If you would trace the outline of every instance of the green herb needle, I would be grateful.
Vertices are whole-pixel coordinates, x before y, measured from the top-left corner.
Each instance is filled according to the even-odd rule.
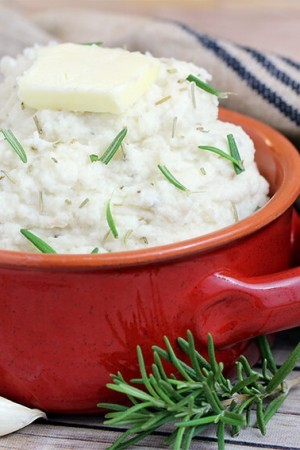
[[[228,144],[231,156],[236,159],[239,163],[239,165],[234,164],[234,169],[237,175],[238,174],[239,174],[245,170],[243,165],[243,161],[241,159],[236,142],[233,135],[232,134],[228,134],[227,137]]]
[[[3,135],[7,141],[11,146],[13,149],[17,154],[23,163],[27,163],[27,156],[24,149],[14,134],[11,130],[4,130],[2,129],[1,131]]]
[[[52,247],[40,238],[33,233],[28,230],[24,229],[21,229],[20,231],[22,235],[28,239],[35,247],[43,253],[52,254],[58,253],[52,248]]]
[[[158,168],[161,172],[167,179],[168,181],[174,185],[174,186],[183,191],[188,191],[188,188],[187,188],[175,178],[169,170],[165,165],[158,165]]]
[[[227,139],[229,150],[229,154],[222,150],[216,147],[208,145],[209,146],[203,145],[205,146],[198,146],[199,149],[207,150],[215,153],[222,157],[227,159],[232,162],[236,174],[240,174],[241,173],[245,170],[242,159],[241,159],[237,145],[234,137],[232,133],[227,135]]]
[[[108,164],[115,154],[121,145],[127,133],[127,128],[123,128],[117,135],[100,158],[98,159],[106,165]]]
[[[284,401],[289,390],[300,382],[300,378],[285,380],[286,376],[292,371],[300,356],[300,342],[281,368],[277,370],[267,339],[263,336],[258,338],[263,366],[262,374],[253,369],[244,355],[237,363],[237,381],[233,382],[223,376],[223,365],[216,360],[213,337],[208,335],[208,360],[196,350],[192,333],[188,330],[186,339],[178,338],[177,342],[185,356],[184,361],[178,357],[169,340],[165,337],[166,350],[157,346],[153,346],[153,356],[152,373],[148,373],[141,348],[137,346],[137,354],[141,377],[127,382],[120,373],[112,376],[113,382],[108,384],[108,388],[126,395],[133,406],[126,407],[118,404],[99,403],[99,407],[110,410],[106,415],[106,424],[128,428],[109,449],[114,450],[123,450],[140,441],[168,422],[173,426],[173,431],[164,443],[178,450],[188,450],[194,437],[201,434],[208,426],[215,426],[219,450],[225,449],[225,430],[229,430],[234,437],[242,427],[249,426],[248,417],[252,409],[256,410],[257,425],[262,434],[266,434],[266,425]],[[164,361],[173,366],[174,372],[168,375],[164,368]]]
[[[218,97],[219,98],[227,98],[229,94],[225,93],[224,93],[216,89],[207,83],[201,80],[195,76],[191,74],[187,77],[187,81],[195,83],[197,87],[209,93]]]
[[[106,217],[108,225],[114,237],[114,238],[118,238],[119,235],[116,226],[115,222],[112,215],[111,208],[111,202],[109,201],[107,202],[106,211]]]

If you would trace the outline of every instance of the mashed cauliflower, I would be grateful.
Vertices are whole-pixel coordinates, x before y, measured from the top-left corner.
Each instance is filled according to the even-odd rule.
[[[239,126],[218,121],[218,99],[185,80],[190,73],[207,82],[211,79],[205,70],[192,64],[172,59],[162,59],[158,80],[126,113],[118,115],[102,113],[77,113],[65,111],[36,110],[26,107],[18,97],[17,80],[36,58],[36,48],[31,48],[15,59],[4,57],[1,62],[2,82],[0,86],[0,125],[3,130],[10,129],[21,143],[27,155],[27,164],[22,161],[1,134],[0,139],[0,249],[39,252],[21,233],[19,229],[28,229],[52,246],[59,253],[89,253],[97,246],[102,253],[136,249],[181,241],[218,230],[246,217],[267,202],[268,184],[258,171],[254,159],[254,148],[251,140]],[[237,175],[231,162],[215,153],[197,148],[204,145],[217,147],[228,153],[227,136],[230,132],[234,136],[246,171]],[[90,154],[101,156],[124,126],[127,133],[122,145],[107,166],[100,161],[91,162]],[[158,165],[165,166],[187,190],[179,189],[159,170]],[[114,237],[107,217],[108,202],[118,236]]]

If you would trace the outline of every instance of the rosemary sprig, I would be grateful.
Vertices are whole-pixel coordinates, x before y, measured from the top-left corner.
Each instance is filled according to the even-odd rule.
[[[227,137],[228,144],[229,150],[229,154],[222,150],[216,147],[212,146],[198,146],[199,149],[207,150],[213,152],[226,159],[232,162],[236,174],[240,174],[241,172],[245,171],[245,169],[238,150],[235,140],[232,134],[228,134]]]
[[[100,161],[107,165],[113,157],[121,145],[127,133],[127,128],[125,127],[120,131],[111,143],[107,148],[101,157],[96,156],[98,155],[91,154],[90,157],[91,162]]]
[[[1,132],[7,141],[11,146],[13,149],[17,154],[23,163],[27,163],[27,156],[24,149],[14,134],[11,130],[5,130],[1,129]]]
[[[187,81],[195,83],[197,87],[209,93],[218,97],[219,98],[227,98],[228,94],[226,93],[224,93],[216,89],[209,84],[201,80],[195,76],[191,74],[187,77]]]
[[[109,201],[107,202],[106,211],[106,217],[107,223],[114,237],[114,238],[118,238],[119,234],[114,220],[112,215],[111,208],[111,201]]]
[[[43,253],[53,254],[57,253],[52,247],[40,238],[33,233],[28,230],[24,229],[20,229],[21,234],[26,238],[39,250]]]
[[[196,349],[192,333],[188,330],[187,339],[180,338],[176,341],[191,364],[186,363],[178,357],[169,340],[165,337],[166,350],[156,346],[153,347],[153,356],[152,373],[148,374],[141,348],[137,348],[141,378],[126,382],[120,373],[111,376],[113,381],[106,386],[110,389],[126,395],[131,403],[131,407],[115,404],[99,403],[99,407],[111,410],[106,415],[106,424],[121,426],[128,428],[109,449],[114,450],[122,450],[140,441],[166,423],[172,423],[174,430],[164,443],[178,450],[189,450],[192,439],[209,426],[215,426],[219,450],[225,449],[225,432],[228,428],[233,436],[239,433],[240,429],[249,425],[248,418],[252,408],[256,411],[257,425],[262,434],[266,434],[266,425],[286,398],[289,389],[300,383],[300,379],[284,381],[285,377],[292,371],[300,356],[300,342],[279,370],[276,366],[267,339],[263,336],[258,339],[264,370],[260,373],[254,370],[244,356],[237,363],[237,381],[233,382],[223,376],[223,365],[217,361],[212,337],[208,335],[208,359],[204,358]],[[175,373],[168,375],[164,367],[164,360],[173,365]]]
[[[187,188],[180,182],[176,179],[165,165],[158,165],[157,167],[161,172],[167,179],[168,181],[174,185],[174,186],[183,191],[188,191],[188,188]]]

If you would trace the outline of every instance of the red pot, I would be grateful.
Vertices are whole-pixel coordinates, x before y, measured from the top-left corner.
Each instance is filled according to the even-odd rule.
[[[223,110],[222,119],[242,125],[254,140],[257,150],[257,162],[261,172],[270,181],[272,198],[266,206],[251,216],[234,225],[208,235],[178,243],[144,250],[100,255],[51,255],[22,253],[5,251],[0,252],[0,394],[25,404],[54,412],[95,412],[97,401],[112,401],[112,394],[105,386],[111,373],[120,370],[126,378],[137,376],[136,345],[141,344],[148,359],[153,344],[161,345],[165,334],[173,341],[179,336],[185,336],[187,328],[193,331],[201,351],[205,348],[206,334],[211,331],[218,347],[228,346],[219,352],[224,362],[229,365],[249,346],[248,339],[260,334],[273,332],[300,325],[300,267],[290,269],[293,256],[291,233],[292,205],[300,191],[300,157],[290,142],[266,125],[236,113]]]

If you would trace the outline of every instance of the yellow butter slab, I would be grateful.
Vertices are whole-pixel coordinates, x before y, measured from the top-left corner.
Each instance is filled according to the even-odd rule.
[[[38,49],[37,57],[33,64],[18,80],[20,100],[27,106],[37,109],[47,109],[119,114],[125,111],[139,99],[150,87],[155,81],[158,75],[160,63],[157,59],[137,52],[129,52],[125,50],[104,48],[94,45],[84,45],[68,43]]]

